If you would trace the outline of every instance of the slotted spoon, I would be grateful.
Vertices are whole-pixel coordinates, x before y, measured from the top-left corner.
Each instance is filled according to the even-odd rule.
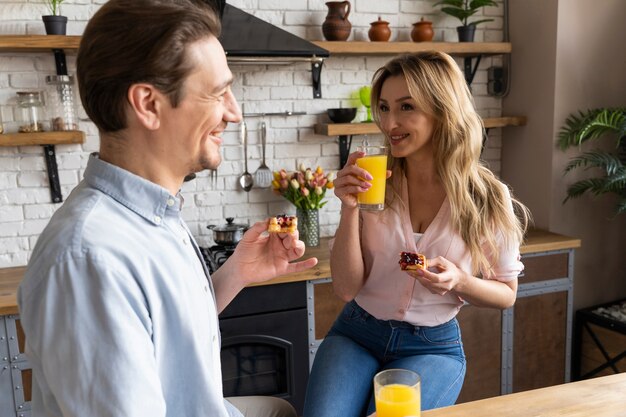
[[[261,188],[266,188],[270,186],[272,182],[273,176],[271,169],[266,165],[266,137],[267,131],[265,122],[261,122],[261,132],[262,154],[262,160],[261,164],[254,174],[254,182]]]

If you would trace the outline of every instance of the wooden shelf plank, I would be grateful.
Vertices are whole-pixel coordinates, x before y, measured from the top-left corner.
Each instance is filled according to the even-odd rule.
[[[526,125],[527,119],[525,116],[512,116],[508,117],[488,118],[483,119],[483,124],[486,129],[491,128],[495,128],[513,126],[522,126]]]
[[[49,51],[53,49],[73,50],[77,50],[82,36],[45,35],[2,35],[0,38],[0,52],[38,52]]]
[[[53,132],[22,133],[0,134],[0,146],[6,147],[13,146],[49,145],[74,144],[79,144],[84,143],[85,137],[85,133],[81,131],[57,131]]]
[[[377,134],[381,133],[376,124],[374,123],[328,123],[324,124],[316,124],[314,130],[316,134],[328,136],[351,135]],[[511,117],[487,118],[483,119],[483,121],[485,128],[493,128],[511,126],[522,126],[526,124],[526,117],[522,116],[509,116]]]
[[[391,55],[408,52],[415,52],[427,50],[437,50],[458,56],[506,54],[513,52],[511,43],[501,42],[384,42],[350,41],[346,42],[332,41],[313,41],[313,43],[327,50],[332,54],[341,55]],[[34,52],[47,51],[53,49],[77,50],[82,36],[40,35],[0,35],[0,52]]]
[[[507,54],[512,52],[512,43],[499,43],[491,42],[487,43],[473,42],[384,42],[350,41],[345,42],[337,41],[314,41],[313,43],[329,51],[331,55],[390,55],[431,50],[441,51],[452,55],[461,56]]]

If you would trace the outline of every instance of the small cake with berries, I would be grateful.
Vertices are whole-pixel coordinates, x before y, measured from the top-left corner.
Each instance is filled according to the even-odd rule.
[[[271,218],[268,228],[268,232],[273,233],[294,233],[297,229],[297,216],[278,215]]]
[[[425,269],[427,268],[426,261],[426,257],[421,254],[409,252],[401,252],[399,262],[401,270],[410,270]]]

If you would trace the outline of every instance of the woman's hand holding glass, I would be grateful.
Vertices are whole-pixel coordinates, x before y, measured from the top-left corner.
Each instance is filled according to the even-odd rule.
[[[343,206],[352,208],[356,208],[358,204],[357,195],[370,189],[372,185],[371,181],[373,178],[371,174],[364,169],[357,166],[356,163],[357,159],[364,157],[366,153],[359,151],[350,154],[344,167],[338,172],[334,182],[335,188],[334,193],[341,201]],[[387,178],[391,177],[391,171],[387,170]]]
[[[371,175],[365,170],[356,165],[356,160],[364,156],[364,152],[354,152],[348,156],[348,160],[343,168],[337,172],[336,178],[334,182],[335,188],[334,193],[341,201],[343,206],[353,208],[357,208],[357,194],[368,190],[372,185],[367,181],[373,179]]]

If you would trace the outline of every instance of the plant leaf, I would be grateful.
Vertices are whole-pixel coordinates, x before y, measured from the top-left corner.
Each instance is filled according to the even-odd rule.
[[[482,20],[475,21],[468,24],[468,26],[472,25],[475,26],[481,23],[492,21],[495,19],[480,19]]]
[[[616,155],[600,150],[591,150],[593,151],[586,152],[576,157],[571,159],[565,168],[565,173],[579,167],[583,167],[587,169],[595,167],[600,168],[606,171],[607,175],[612,175],[620,170],[624,168],[620,160]]]
[[[578,115],[574,114],[569,115],[558,133],[557,145],[562,151],[572,146],[579,145],[583,142],[590,139],[596,139],[606,133],[616,132],[618,136],[618,143],[626,133],[626,108],[600,108],[598,109],[592,109],[585,112],[579,111]]]

